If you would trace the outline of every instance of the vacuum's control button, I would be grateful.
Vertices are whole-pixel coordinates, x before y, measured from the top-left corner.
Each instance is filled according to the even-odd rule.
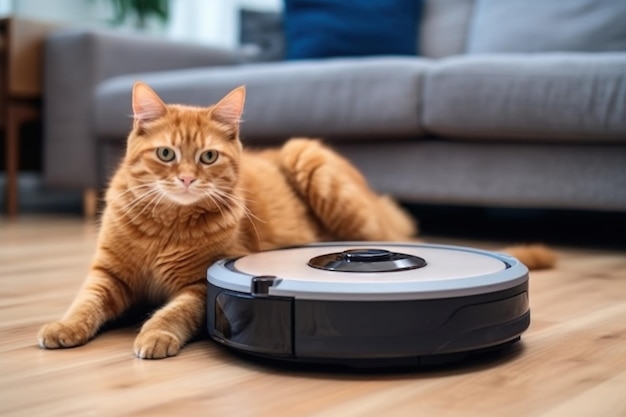
[[[388,261],[393,257],[393,253],[387,250],[379,249],[371,249],[365,248],[363,249],[352,249],[342,252],[343,257],[345,261],[352,262],[373,262]]]
[[[276,276],[266,275],[261,276],[256,276],[252,278],[251,283],[251,294],[255,296],[269,296],[269,288],[278,283],[279,281]]]

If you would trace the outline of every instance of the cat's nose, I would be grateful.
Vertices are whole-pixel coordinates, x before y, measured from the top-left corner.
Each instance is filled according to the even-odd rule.
[[[179,179],[185,186],[185,187],[189,187],[195,180],[196,182],[196,178],[192,176],[180,176]]]

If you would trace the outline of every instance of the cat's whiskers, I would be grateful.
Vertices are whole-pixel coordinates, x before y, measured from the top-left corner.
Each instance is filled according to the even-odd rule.
[[[258,221],[262,223],[267,223],[266,221],[261,219],[252,213],[250,209],[245,205],[245,202],[249,202],[253,200],[247,200],[239,196],[233,195],[232,193],[228,193],[220,189],[216,188],[212,190],[217,194],[226,199],[227,202],[234,204],[241,209]]]
[[[134,221],[142,215],[146,209],[152,205],[152,204],[156,199],[155,209],[158,204],[165,194],[166,193],[158,188],[153,188],[155,192],[150,195],[155,194],[146,205],[142,208],[140,212],[133,217],[133,218],[129,220],[128,224],[134,223]]]
[[[162,191],[160,197],[156,202],[153,207],[151,211],[151,214],[154,218],[155,214],[155,210],[159,205],[163,199],[166,195],[166,193]]]
[[[209,189],[206,189],[208,190],[203,190],[203,194],[208,198],[210,199],[212,203],[216,206],[219,211],[221,216],[223,217],[224,215],[224,213],[221,206],[223,204],[221,204],[212,196],[211,191],[213,190]]]
[[[246,214],[248,218],[253,218],[259,221],[259,222],[266,223],[265,221],[259,218],[251,212],[249,208],[240,200],[236,197],[226,193],[222,192],[217,192],[215,197],[219,197],[224,205],[233,205],[242,210]]]
[[[247,217],[251,224],[255,233],[259,250],[262,246],[260,236],[252,218],[253,217],[263,223],[267,223],[260,219],[251,212],[238,198],[238,196],[233,196],[233,195],[216,188],[211,191],[215,192],[215,198],[223,204],[228,206],[228,203],[234,204],[234,205],[242,210],[243,214]]]
[[[219,210],[223,213],[221,205],[222,206],[226,208],[230,206],[234,206],[245,211],[245,209],[243,209],[239,206],[231,202],[222,196],[218,193],[217,194],[217,190],[213,189],[214,190],[209,190],[208,193],[211,197],[212,200],[216,202],[216,206],[217,205]]]
[[[126,215],[129,213],[139,204],[145,199],[159,191],[156,187],[150,187],[150,189],[144,193],[137,196],[130,201],[125,205],[118,210],[122,212]]]
[[[237,196],[238,200],[245,203],[252,203],[256,201],[252,199],[240,196]],[[240,186],[237,186],[237,189],[241,191],[244,194],[249,194],[249,190]]]
[[[128,220],[121,224],[121,226],[125,226],[134,223],[135,220],[140,217],[147,207],[158,198],[163,191],[153,186],[150,190],[138,196],[122,208],[118,210],[123,216]],[[132,218],[130,217],[136,207],[140,204],[149,199],[150,199],[141,210],[138,214],[134,215]]]

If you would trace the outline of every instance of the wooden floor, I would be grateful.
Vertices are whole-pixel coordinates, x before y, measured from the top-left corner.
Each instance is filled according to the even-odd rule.
[[[40,325],[60,317],[80,285],[94,249],[97,228],[76,218],[24,218],[14,223],[0,219],[0,416],[9,416],[267,416],[481,416],[582,416],[626,416],[626,255],[617,251],[557,247],[560,257],[558,268],[531,274],[532,325],[514,349],[490,359],[433,369],[374,373],[278,368],[236,357],[207,340],[195,341],[174,358],[156,361],[139,360],[131,352],[135,326],[117,328],[104,333],[83,348],[49,351],[37,348],[35,335]],[[490,248],[485,242],[473,242],[476,246]]]

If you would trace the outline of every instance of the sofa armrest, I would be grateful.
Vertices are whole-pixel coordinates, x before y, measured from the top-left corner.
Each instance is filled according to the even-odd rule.
[[[241,56],[234,51],[201,45],[177,42],[160,38],[82,29],[56,31],[46,39],[44,53],[45,64],[44,79],[44,181],[49,185],[79,188],[100,187],[97,162],[97,141],[92,129],[93,111],[93,96],[96,85],[104,80],[117,75],[197,67],[235,65],[241,62]]]

